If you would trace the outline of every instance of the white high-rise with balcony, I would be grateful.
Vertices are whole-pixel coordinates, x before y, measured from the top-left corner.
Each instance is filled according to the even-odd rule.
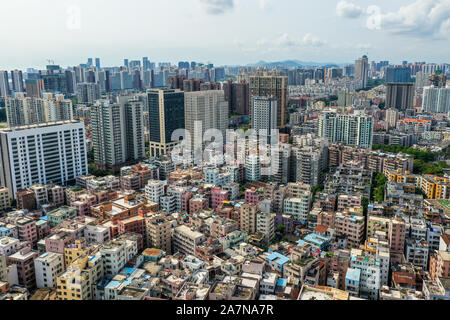
[[[185,100],[185,128],[190,132],[192,141],[194,141],[194,132],[195,122],[197,121],[202,123],[202,131],[198,133],[202,135],[198,137],[203,139],[203,134],[209,129],[218,129],[222,134],[225,143],[226,131],[228,127],[228,104],[225,100],[224,90],[208,90],[206,91],[186,92],[184,96]]]
[[[46,252],[34,260],[36,278],[36,282],[37,288],[47,288],[56,287],[56,281],[57,277],[61,275],[65,270],[64,259],[64,255],[62,254],[50,252]]]
[[[84,123],[75,121],[61,121],[29,126],[24,126],[0,130],[0,185],[6,186],[9,190],[11,198],[15,198],[16,192],[27,188],[35,184],[47,184],[51,182],[62,185],[66,185],[75,180],[77,176],[88,174],[88,167]]]
[[[159,204],[160,202],[160,198],[164,195],[164,191],[165,181],[153,180],[149,180],[148,183],[145,188],[145,195],[148,200],[154,203]]]
[[[423,98],[422,105],[422,111],[432,113],[448,113],[450,110],[450,85],[445,88],[438,88],[433,86],[429,86],[424,88]]]

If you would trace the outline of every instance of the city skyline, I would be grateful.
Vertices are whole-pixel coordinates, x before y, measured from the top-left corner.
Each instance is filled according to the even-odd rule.
[[[0,303],[7,300],[108,302],[142,301],[146,308],[182,317],[227,315],[287,318],[292,315],[284,300],[297,309],[323,301],[413,301],[450,300],[450,35],[450,0],[324,0],[320,1],[268,0],[57,0],[4,0],[0,5],[0,28],[3,32],[0,69]],[[112,307],[96,308],[105,316]],[[51,315],[65,316],[51,307]]]
[[[151,61],[166,61],[175,62],[181,60],[212,62],[218,65],[244,65],[256,63],[261,60],[268,61],[294,60],[341,63],[351,63],[357,57],[368,53],[370,60],[389,60],[397,64],[403,60],[442,63],[448,62],[446,54],[450,48],[449,36],[450,22],[449,16],[450,4],[449,0],[399,0],[394,4],[385,0],[373,1],[364,0],[356,2],[349,1],[327,0],[320,3],[262,0],[222,0],[154,1],[150,3],[128,2],[129,8],[139,8],[123,15],[123,5],[116,1],[96,0],[96,7],[84,0],[72,1],[48,1],[44,4],[26,0],[2,3],[2,11],[7,13],[0,22],[1,30],[7,30],[13,25],[15,30],[3,43],[8,50],[1,53],[2,69],[23,69],[44,66],[48,59],[63,66],[78,65],[81,57],[91,56],[101,57],[103,66],[118,65],[124,58],[137,59],[147,55]],[[36,11],[40,11],[40,20],[38,24],[29,23]],[[32,48],[34,55],[23,49],[25,43],[16,39],[27,39],[27,48]],[[180,32],[181,25],[201,32]],[[272,20],[278,23],[263,23]],[[440,50],[430,50],[439,46]]]

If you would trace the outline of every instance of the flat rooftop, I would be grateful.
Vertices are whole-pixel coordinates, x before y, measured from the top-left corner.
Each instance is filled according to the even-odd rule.
[[[36,253],[35,251],[30,251],[24,254],[22,254],[20,250],[9,257],[10,258],[20,260],[25,260],[37,254]]]
[[[315,287],[303,286],[302,290],[298,299],[299,300],[349,300],[349,293],[344,291],[329,287]]]
[[[361,271],[360,269],[352,268],[348,268],[347,271],[346,275],[346,279],[353,281],[359,282],[360,281]]]
[[[61,121],[51,122],[36,124],[20,126],[1,129],[0,128],[0,133],[3,132],[11,132],[23,130],[32,129],[42,128],[56,126],[60,126],[70,124],[82,124],[84,123],[79,121],[73,120],[67,120],[65,121]]]
[[[191,230],[190,228],[184,225],[182,225],[177,227],[176,226],[175,230],[183,233],[190,237],[192,239],[198,238],[203,236],[203,234],[199,232]]]
[[[135,299],[142,299],[145,295],[147,291],[147,290],[139,288],[128,286],[124,287],[119,293],[120,296],[129,297],[131,297]]]

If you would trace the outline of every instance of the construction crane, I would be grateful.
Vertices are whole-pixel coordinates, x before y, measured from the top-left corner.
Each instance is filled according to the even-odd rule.
[[[47,59],[47,63],[50,65],[54,65],[54,60]]]

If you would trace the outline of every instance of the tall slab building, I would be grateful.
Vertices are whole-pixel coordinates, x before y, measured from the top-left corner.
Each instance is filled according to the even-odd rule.
[[[147,91],[149,114],[150,148],[150,157],[160,157],[169,153],[178,142],[172,140],[172,134],[176,129],[185,129],[185,109],[184,92],[179,90],[167,89],[151,89]]]
[[[225,93],[221,90],[209,90],[205,91],[189,92],[185,93],[185,128],[190,132],[192,140],[194,137],[194,126],[196,121],[202,122],[202,127],[201,138],[207,129],[218,129],[222,134],[225,143],[226,135],[226,130],[228,127],[228,104],[225,100]]]
[[[258,96],[274,96],[277,100],[277,127],[282,128],[286,125],[287,109],[287,88],[288,76],[281,76],[276,69],[272,72],[268,72],[267,69],[263,71],[258,70],[257,74],[250,76],[249,81],[250,102],[253,97]],[[252,109],[249,114],[253,114]]]
[[[361,83],[363,89],[367,86],[369,74],[369,69],[368,58],[365,54],[363,57],[355,61],[355,79],[357,79],[361,80]]]
[[[112,103],[108,100],[98,100],[91,108],[91,115],[94,150],[94,158],[97,168],[104,170],[111,170],[115,172],[119,171],[121,166],[135,163],[145,158],[145,153],[144,130],[143,123],[144,119],[143,114],[143,103],[137,99],[131,98],[118,103]]]
[[[42,184],[53,183],[65,185],[74,181],[77,176],[88,174],[88,166],[84,123],[75,121],[61,121],[4,129],[0,130],[0,184],[8,188],[11,198],[15,198],[16,192],[36,184]]]

